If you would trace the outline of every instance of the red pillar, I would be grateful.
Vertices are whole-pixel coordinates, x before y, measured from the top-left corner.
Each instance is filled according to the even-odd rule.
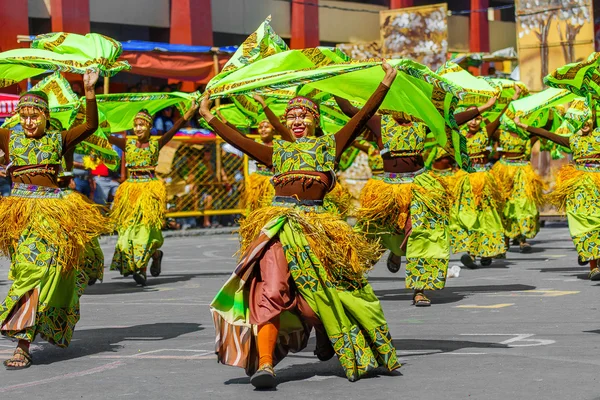
[[[470,52],[489,52],[490,50],[489,29],[488,14],[487,10],[489,6],[489,0],[471,0],[470,29]],[[487,68],[485,64],[482,68]],[[470,71],[478,73],[480,71]]]
[[[213,46],[213,34],[212,21],[211,0],[172,0],[170,14],[170,43],[205,46]]]
[[[89,0],[50,0],[50,9],[52,29],[53,32],[65,32],[81,34],[86,34],[90,32],[90,9]]]
[[[390,0],[390,9],[397,9],[409,7],[412,7],[414,4],[413,0]]]
[[[293,0],[291,8],[291,37],[290,48],[295,49],[310,48],[319,46],[320,42],[319,35],[319,15],[318,0]]]

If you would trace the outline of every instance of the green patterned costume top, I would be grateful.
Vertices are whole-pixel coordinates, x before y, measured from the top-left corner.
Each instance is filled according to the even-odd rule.
[[[62,135],[59,131],[46,132],[44,136],[38,139],[27,138],[24,131],[11,131],[9,144],[10,152],[10,162],[12,166],[21,167],[31,165],[60,165],[62,152]]]
[[[512,134],[506,130],[501,130],[499,136],[499,147],[501,147],[503,152],[517,153],[527,155],[531,155],[531,140],[528,138],[522,138],[521,136]]]
[[[488,146],[489,138],[486,129],[481,129],[475,134],[471,136],[467,136],[468,128],[465,129],[461,130],[461,134],[466,137],[467,141],[467,149],[469,156],[479,155],[485,152]]]
[[[320,137],[308,137],[296,139],[295,143],[282,140],[273,140],[273,166],[275,175],[283,174],[288,172],[297,171],[326,172],[333,172],[335,169],[336,147],[334,135],[327,135]]]
[[[137,139],[130,139],[126,145],[126,168],[143,169],[145,168],[152,169],[158,165],[159,151],[159,144],[157,140],[150,140],[147,147],[137,147],[136,143]]]
[[[600,159],[594,157],[600,156],[600,128],[596,128],[588,135],[583,136],[578,134],[574,134],[569,138],[569,142],[572,152],[574,161],[584,161],[592,159],[595,162],[599,162]]]
[[[383,145],[384,147],[380,154],[390,153],[395,156],[406,156],[419,155],[423,152],[424,148],[427,131],[426,125],[419,122],[412,122],[406,126],[398,123],[393,116],[386,114],[381,116],[381,132]]]

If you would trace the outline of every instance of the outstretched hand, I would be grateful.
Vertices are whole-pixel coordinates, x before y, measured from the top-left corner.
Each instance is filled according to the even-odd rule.
[[[521,92],[522,92],[521,87],[516,84],[514,85],[515,91],[515,92],[512,98],[512,100],[516,100],[520,98]]]
[[[484,105],[479,108],[480,113],[481,112],[486,111],[493,108],[496,103],[498,99],[498,98],[496,95],[495,97],[491,97]]]
[[[89,91],[94,91],[95,85],[97,83],[99,76],[99,70],[96,68],[91,68],[87,70],[83,76],[84,87],[86,92]]]
[[[521,128],[525,130],[527,130],[528,126],[526,124],[522,123],[519,116],[516,116],[514,119],[515,124]]]
[[[190,120],[196,113],[198,111],[199,105],[196,101],[197,100],[193,99],[190,107],[186,112],[184,116],[185,121],[186,120]]]
[[[261,95],[257,94],[254,94],[253,97],[253,99],[259,103],[263,108],[266,107],[266,103],[264,99]]]
[[[397,70],[393,67],[385,60],[383,60],[383,62],[381,66],[385,73],[385,77],[382,81],[383,84],[389,87],[391,86],[391,85],[394,81],[397,75]]]

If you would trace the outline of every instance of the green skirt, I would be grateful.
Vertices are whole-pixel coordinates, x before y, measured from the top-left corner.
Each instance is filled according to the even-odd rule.
[[[494,176],[487,170],[481,170],[463,175],[459,178],[454,189],[454,203],[451,210],[451,218],[457,227],[451,231],[451,248],[454,253],[466,252],[473,256],[482,257],[493,257],[505,253],[504,229],[499,211],[502,207],[501,194]]]
[[[244,368],[249,376],[258,368],[257,335],[257,326],[250,323],[250,285],[264,251],[272,241],[279,241],[282,245],[292,279],[295,293],[302,297],[322,323],[348,379],[354,382],[369,371],[381,366],[393,370],[400,367],[385,318],[379,302],[366,278],[351,279],[346,272],[338,270],[337,266],[324,264],[323,260],[340,260],[345,259],[347,267],[351,268],[352,261],[365,260],[360,253],[366,248],[374,248],[335,215],[314,209],[318,213],[307,211],[307,207],[290,208],[278,207],[266,207],[256,211],[246,219],[247,223],[261,225],[257,229],[241,227],[244,253],[235,271],[210,304],[216,331],[216,351],[219,362]],[[285,310],[280,316],[280,329],[274,360],[275,365],[288,353],[302,350],[308,340],[306,326],[299,314]],[[259,232],[252,241],[244,236],[250,232]],[[380,253],[370,258],[369,263],[375,263]],[[353,248],[359,243],[364,243],[363,248]],[[337,245],[329,241],[334,235]]]
[[[408,174],[384,174],[376,179],[370,179],[361,192],[361,206],[358,211],[356,229],[372,236],[381,238],[382,245],[396,255],[406,256],[406,288],[420,290],[442,290],[445,285],[450,252],[449,233],[449,203],[447,199],[447,191],[443,181],[430,172],[419,172]]]

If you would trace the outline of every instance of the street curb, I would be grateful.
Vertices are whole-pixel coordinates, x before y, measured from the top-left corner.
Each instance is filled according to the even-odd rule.
[[[236,234],[239,227],[234,227],[211,228],[203,229],[189,229],[172,231],[168,230],[162,232],[164,238],[191,237],[209,236],[222,235],[231,235]],[[101,236],[98,243],[103,244],[113,244],[117,242],[118,236],[116,235]]]

